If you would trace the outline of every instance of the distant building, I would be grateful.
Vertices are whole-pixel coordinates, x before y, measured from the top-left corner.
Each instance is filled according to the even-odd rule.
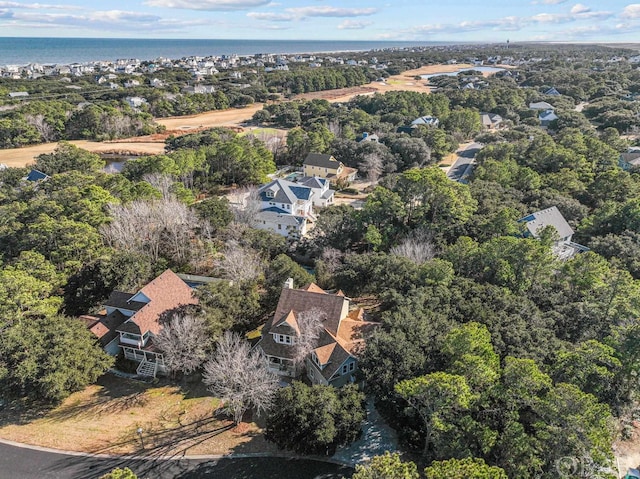
[[[624,171],[629,171],[635,168],[640,168],[640,147],[630,147],[626,152],[620,154],[619,161],[619,165]]]

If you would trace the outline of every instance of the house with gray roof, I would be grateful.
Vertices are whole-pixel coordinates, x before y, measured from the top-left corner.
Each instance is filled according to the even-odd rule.
[[[482,126],[486,129],[496,129],[500,127],[504,119],[498,114],[482,112],[480,115]]]
[[[572,238],[574,231],[556,206],[553,207],[538,211],[520,219],[518,222],[524,224],[524,236],[539,239],[543,233],[547,228],[551,228],[555,231],[556,237],[552,248],[555,255],[562,260],[569,259],[579,253],[590,250],[586,247],[572,242]]]
[[[628,171],[632,170],[634,168],[640,168],[640,147],[631,147],[625,152],[620,154],[619,161],[619,165],[623,170]]]
[[[298,184],[311,188],[313,192],[312,198],[313,206],[318,207],[325,207],[333,204],[335,191],[329,188],[330,182],[328,179],[319,177],[303,177],[298,182]]]
[[[533,102],[529,104],[529,109],[534,110],[544,110],[542,111],[550,110],[554,110],[555,108],[550,103],[543,101],[539,101],[541,102]]]
[[[265,229],[273,231],[285,237],[298,238],[306,234],[309,221],[316,221],[313,212],[313,204],[314,188],[282,179],[277,179],[260,187],[257,193],[260,210],[256,217],[255,226],[260,229]]]

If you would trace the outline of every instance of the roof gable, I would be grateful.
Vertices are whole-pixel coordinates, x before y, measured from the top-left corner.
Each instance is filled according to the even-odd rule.
[[[342,164],[332,156],[327,154],[309,153],[305,159],[302,165],[309,166],[315,166],[327,168],[336,169]]]
[[[560,238],[570,237],[575,233],[556,206],[553,207],[533,213],[530,215],[519,220],[521,222],[525,222],[529,232],[534,238],[538,238],[543,229],[549,226],[553,226],[556,230]]]

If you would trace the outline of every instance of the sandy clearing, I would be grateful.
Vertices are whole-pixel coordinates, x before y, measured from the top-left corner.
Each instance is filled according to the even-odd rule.
[[[206,112],[201,114],[177,117],[159,118],[155,120],[158,124],[165,126],[169,130],[186,130],[185,133],[194,128],[198,128],[202,127],[209,128],[223,126],[236,126],[252,118],[253,114],[262,109],[263,103],[256,103],[244,108],[236,108]]]

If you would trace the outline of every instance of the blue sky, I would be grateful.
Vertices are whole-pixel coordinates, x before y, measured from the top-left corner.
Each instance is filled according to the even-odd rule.
[[[623,42],[640,41],[640,3],[632,3],[628,0],[603,0],[578,2],[569,0],[94,0],[63,0],[59,3],[38,3],[22,0],[0,1],[0,36],[174,38],[241,39],[308,39],[434,41],[480,41],[484,42],[523,41],[576,41]]]

